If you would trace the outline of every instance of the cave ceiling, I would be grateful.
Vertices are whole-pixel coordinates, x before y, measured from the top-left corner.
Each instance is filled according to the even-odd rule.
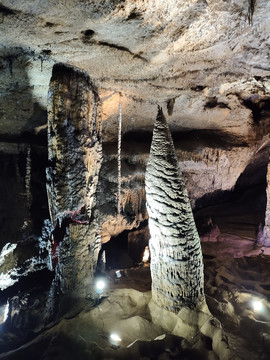
[[[3,99],[8,100],[10,106],[2,105],[0,135],[5,136],[19,135],[26,130],[38,132],[45,123],[45,115],[48,87],[52,67],[55,62],[68,63],[88,72],[99,91],[103,104],[103,141],[114,141],[116,137],[116,127],[119,92],[123,95],[123,132],[127,133],[138,130],[151,131],[158,104],[166,109],[166,116],[173,133],[189,130],[208,130],[226,134],[238,145],[247,141],[251,143],[258,140],[258,130],[253,128],[257,120],[268,115],[270,82],[269,49],[269,19],[270,3],[266,1],[231,0],[227,1],[216,0],[168,1],[154,0],[119,1],[105,0],[100,1],[46,0],[22,1],[2,0],[0,6],[0,26],[2,79],[0,89]],[[261,137],[266,134],[260,132]]]

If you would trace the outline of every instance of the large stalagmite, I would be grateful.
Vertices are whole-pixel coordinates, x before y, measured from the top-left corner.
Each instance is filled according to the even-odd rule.
[[[158,305],[174,312],[178,311],[183,306],[194,307],[204,299],[203,290],[203,267],[200,243],[182,174],[179,169],[172,138],[161,108],[159,109],[153,132],[153,136],[149,159],[146,172],[146,193],[149,218],[151,261],[152,293],[153,299]]]
[[[50,214],[54,229],[54,242],[52,252],[54,263],[59,259],[58,265],[61,279],[61,286],[64,291],[71,291],[86,276],[93,275],[99,247],[97,239],[98,227],[93,219],[92,212],[95,201],[95,194],[102,158],[100,135],[101,122],[99,97],[88,75],[78,69],[62,64],[58,64],[54,66],[50,84],[48,110],[48,137],[49,167],[47,171],[47,185]]]
[[[259,229],[257,240],[259,244],[264,245],[262,246],[270,247],[270,150],[268,150],[269,154],[269,161],[267,167],[267,171],[266,178],[267,182],[266,191],[266,196],[267,200],[265,212],[265,224],[262,230]]]

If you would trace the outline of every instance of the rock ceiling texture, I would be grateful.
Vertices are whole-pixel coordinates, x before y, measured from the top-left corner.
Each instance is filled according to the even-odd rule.
[[[1,121],[1,134],[10,133],[18,134],[27,127],[43,125],[37,112],[45,108],[49,80],[53,63],[64,62],[86,70],[99,88],[103,101],[104,141],[115,139],[116,134],[114,130],[117,110],[117,97],[112,94],[120,92],[124,95],[124,112],[123,131],[127,132],[136,128],[147,130],[152,129],[153,119],[158,104],[168,107],[170,127],[175,131],[190,129],[205,129],[221,131],[238,136],[240,144],[243,140],[255,140],[251,107],[254,103],[264,105],[270,88],[269,74],[269,17],[270,5],[268,1],[242,0],[223,1],[219,0],[164,1],[160,0],[110,1],[37,0],[31,1],[2,0],[0,7],[1,65],[3,76],[1,83],[1,94],[12,102],[12,110],[6,112]],[[38,117],[39,121],[34,124],[33,117]]]
[[[153,125],[158,105],[163,107],[178,150],[185,150],[178,156],[183,160],[191,160],[183,165],[192,193],[192,203],[207,192],[231,189],[254,156],[256,148],[268,133],[270,109],[269,22],[270,5],[268,1],[242,0],[142,1],[60,1],[48,0],[22,1],[2,0],[0,6],[0,38],[1,42],[0,57],[1,76],[0,93],[0,140],[16,141],[23,135],[33,136],[45,133],[47,120],[46,115],[48,89],[53,64],[57,62],[68,63],[88,72],[97,87],[102,101],[103,143],[115,142],[117,138],[117,126],[119,93],[123,94],[122,103],[123,122],[122,132],[127,141],[138,140],[148,144],[146,151],[141,145],[139,151],[148,153]],[[191,153],[198,152],[195,167],[192,162]],[[205,174],[204,184],[200,184],[202,170]],[[228,176],[224,176],[223,168]]]

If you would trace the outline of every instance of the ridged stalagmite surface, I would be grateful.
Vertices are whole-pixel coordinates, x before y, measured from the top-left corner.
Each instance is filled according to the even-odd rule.
[[[258,243],[267,247],[270,247],[270,160],[267,167],[267,171],[266,180],[267,180],[266,193],[267,200],[265,214],[265,224],[262,230],[263,231],[259,231],[257,241],[258,239]],[[270,152],[268,149],[269,153],[269,161],[270,159]]]
[[[153,300],[160,306],[177,313],[182,306],[194,307],[203,300],[203,267],[200,241],[195,224],[186,189],[179,167],[171,135],[161,108],[159,109],[154,129],[150,155],[146,173],[146,187],[147,207],[149,215],[151,262],[152,290]]]
[[[54,247],[60,246],[59,263],[60,275],[63,290],[71,290],[80,282],[83,275],[93,275],[97,256],[91,249],[96,248],[98,226],[91,219],[92,211],[95,201],[95,194],[102,158],[102,151],[100,137],[101,122],[99,97],[92,84],[89,75],[73,67],[62,64],[56,64],[53,69],[49,92],[48,119],[48,142],[49,162],[50,166],[47,170],[47,185],[50,214],[52,222],[55,228],[54,235]],[[76,237],[75,241],[73,228],[76,223]],[[54,257],[58,257],[57,252]]]

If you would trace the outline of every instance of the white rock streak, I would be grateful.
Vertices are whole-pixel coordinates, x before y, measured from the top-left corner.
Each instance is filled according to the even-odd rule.
[[[121,208],[121,140],[122,122],[122,118],[121,99],[121,94],[119,94],[119,111],[118,134],[118,154],[117,158],[118,170],[118,183],[117,204],[118,214],[120,214]]]

